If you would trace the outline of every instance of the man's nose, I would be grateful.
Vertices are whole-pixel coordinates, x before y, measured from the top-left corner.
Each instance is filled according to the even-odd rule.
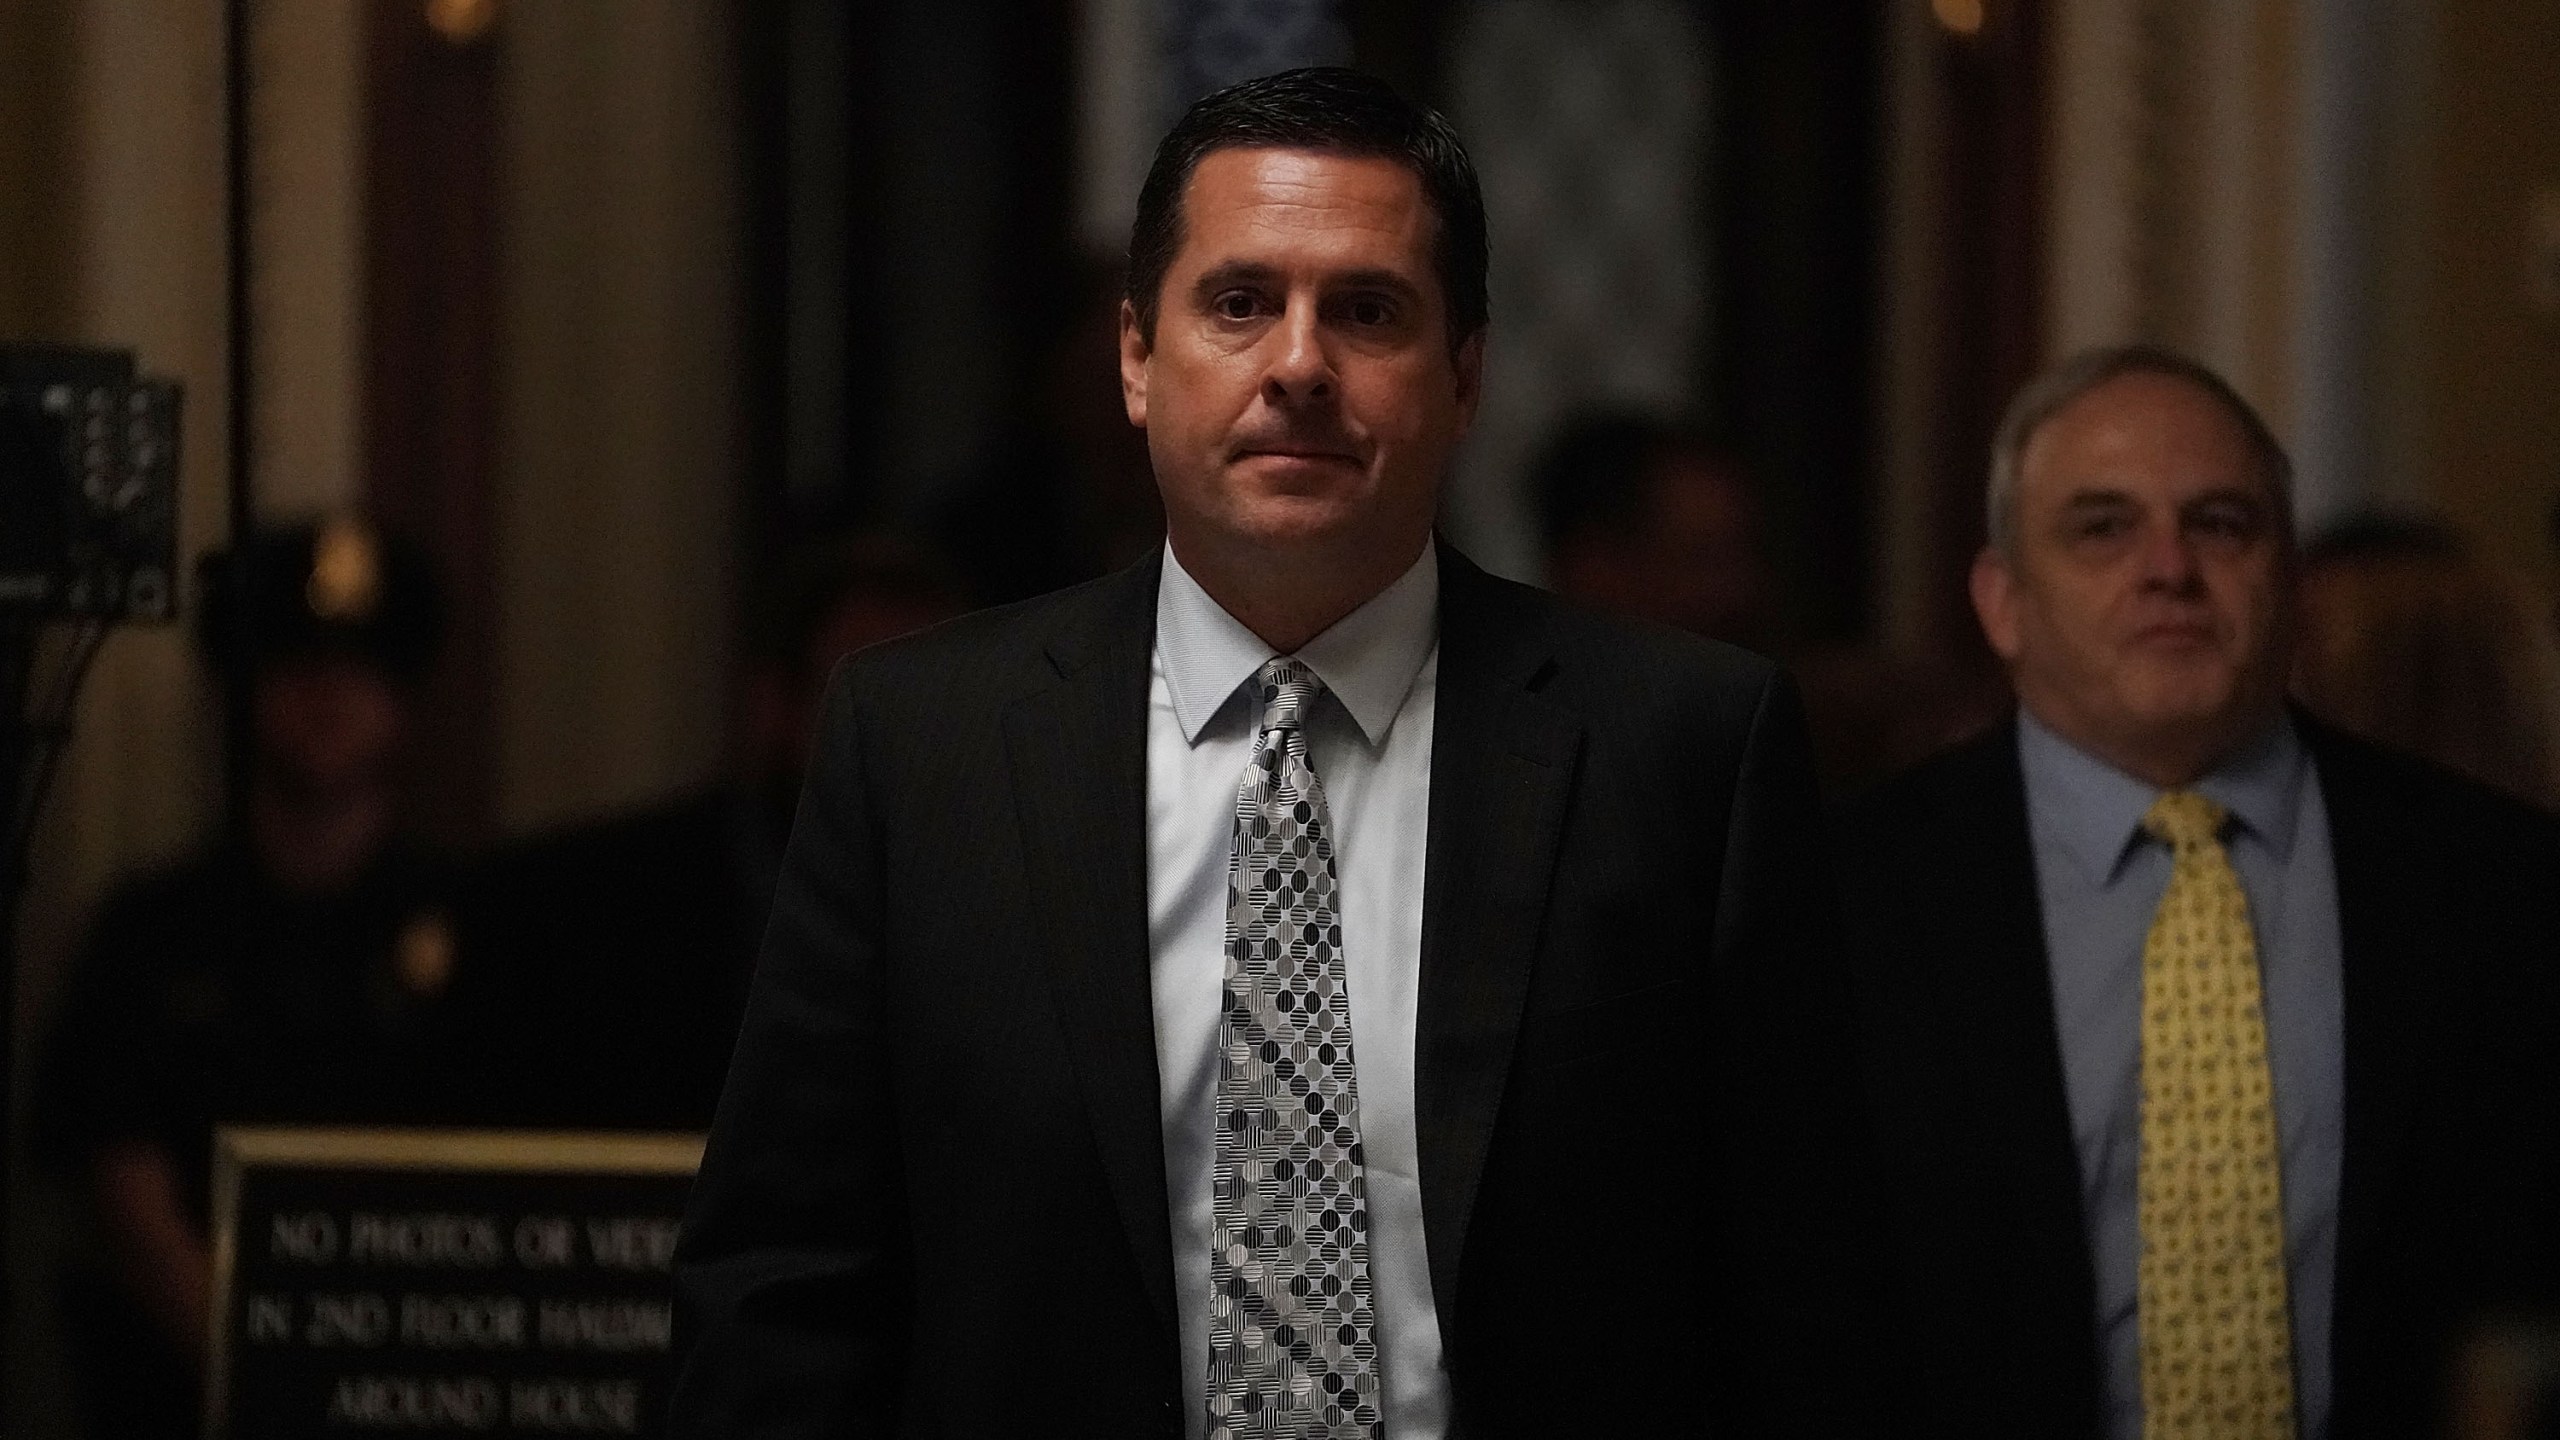
[[[1295,407],[1333,398],[1337,381],[1314,304],[1293,301],[1271,333],[1269,342],[1273,347],[1263,384],[1265,402],[1277,407]]]
[[[2194,590],[2201,584],[2201,572],[2195,545],[2173,519],[2168,523],[2145,526],[2139,557],[2145,584],[2182,592]]]

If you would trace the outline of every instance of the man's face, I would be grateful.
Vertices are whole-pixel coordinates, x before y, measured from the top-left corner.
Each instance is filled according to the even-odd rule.
[[[1643,513],[1627,534],[1605,525],[1560,544],[1549,571],[1555,590],[1614,613],[1648,619],[1740,644],[1766,646],[1770,583],[1759,550],[1759,515],[1740,477],[1712,456],[1683,450],[1652,462]]]
[[[353,792],[390,785],[408,731],[410,706],[398,686],[376,666],[349,658],[325,656],[267,662],[258,674],[253,691],[254,729],[262,776],[295,800],[342,800]]]
[[[1440,476],[1476,405],[1481,336],[1452,353],[1433,255],[1437,221],[1417,175],[1396,160],[1283,149],[1216,150],[1199,161],[1183,193],[1183,243],[1163,279],[1152,339],[1123,306],[1120,373],[1128,418],[1144,428],[1173,543],[1183,553],[1418,553],[1434,520]]]
[[[2057,732],[2138,775],[2166,785],[2189,781],[2272,719],[2281,703],[2290,615],[2291,545],[2280,504],[2238,421],[2207,392],[2178,377],[2136,372],[2110,380],[2066,406],[2032,435],[2021,459],[2014,554],[1989,549],[1976,564],[1972,591],[1979,616],[2029,709]]]

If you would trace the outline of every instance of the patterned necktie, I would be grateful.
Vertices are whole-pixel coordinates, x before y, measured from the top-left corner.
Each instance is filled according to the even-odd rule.
[[[2143,949],[2138,1309],[2145,1440],[2289,1440],[2296,1434],[2278,1143],[2258,963],[2245,895],[2219,836],[2227,812],[2192,791],[2170,791],[2154,802],[2142,825],[2172,849],[2174,870]]]
[[[1284,656],[1268,662],[1255,677],[1262,713],[1254,757],[1241,785],[1228,893],[1212,1246],[1207,1433],[1212,1440],[1271,1437],[1373,1440],[1380,1431],[1379,1389],[1366,1231],[1365,1191],[1332,837],[1322,789],[1309,763],[1304,726],[1322,687],[1305,665]]]

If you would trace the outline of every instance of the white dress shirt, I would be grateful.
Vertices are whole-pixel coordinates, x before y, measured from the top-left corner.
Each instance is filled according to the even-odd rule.
[[[1414,1052],[1436,678],[1438,570],[1432,545],[1401,578],[1295,653],[1326,686],[1307,729],[1310,756],[1333,826],[1367,1204],[1372,1290],[1386,1434],[1398,1440],[1440,1440],[1446,1424],[1447,1386],[1425,1248],[1414,1111]],[[1247,683],[1276,652],[1212,600],[1166,547],[1157,605],[1147,748],[1151,981],[1188,1437],[1204,1435],[1220,1015],[1227,886],[1238,793],[1253,751],[1258,714]]]

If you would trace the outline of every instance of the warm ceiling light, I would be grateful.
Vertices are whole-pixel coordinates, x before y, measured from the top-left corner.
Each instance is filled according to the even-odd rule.
[[[1937,22],[1946,30],[1956,35],[1969,37],[1980,33],[1986,19],[1986,8],[1983,0],[1932,0],[1932,11]]]
[[[424,11],[426,22],[443,39],[456,45],[467,45],[479,39],[490,29],[496,17],[497,0],[426,0]]]

